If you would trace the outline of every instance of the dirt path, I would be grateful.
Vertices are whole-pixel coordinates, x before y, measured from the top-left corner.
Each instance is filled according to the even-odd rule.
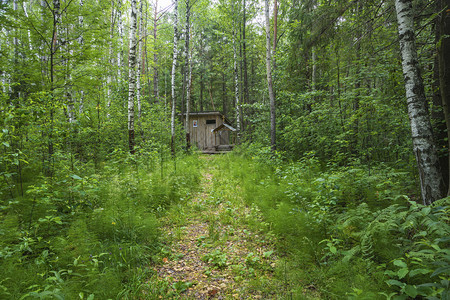
[[[257,209],[246,207],[239,195],[239,187],[231,181],[219,177],[213,165],[213,160],[207,159],[207,165],[209,166],[202,179],[202,191],[186,203],[179,206],[170,213],[166,219],[164,229],[167,239],[171,242],[167,252],[167,256],[162,258],[162,264],[157,267],[158,281],[166,284],[167,288],[166,295],[172,298],[187,299],[250,299],[269,298],[273,291],[273,273],[276,262],[276,256],[272,249],[272,237],[257,233],[258,225],[261,229],[261,220]]]

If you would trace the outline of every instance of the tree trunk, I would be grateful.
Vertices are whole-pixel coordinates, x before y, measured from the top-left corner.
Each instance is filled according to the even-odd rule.
[[[158,57],[156,49],[157,33],[157,20],[158,22],[157,13],[157,6],[158,2],[157,0],[155,1],[154,20],[153,32],[154,44],[154,58],[153,56],[154,61],[154,65],[153,70],[154,70],[153,83],[153,88],[155,100],[158,101],[159,95],[159,89],[158,82],[159,78],[158,73]]]
[[[442,176],[439,167],[439,163],[433,138],[432,132],[422,78],[420,72],[415,42],[415,38],[413,26],[412,0],[396,0],[395,3],[398,22],[400,46],[408,109],[409,116],[412,134],[413,150],[415,154],[419,172],[423,204],[428,205],[444,196]]]
[[[81,29],[81,33],[78,39],[79,44],[82,49],[84,45],[84,33],[83,35],[84,29],[84,18],[82,14],[82,12],[79,17],[79,25]],[[83,113],[84,103],[84,91],[82,88],[79,93],[79,113],[80,115]],[[81,11],[84,5],[84,4],[83,0],[80,0],[79,2]]]
[[[140,55],[142,47],[143,29],[143,0],[141,0],[140,5],[138,19],[139,17],[139,29],[137,39],[138,41],[136,54],[137,52],[137,58],[136,79],[136,97],[138,109],[138,125],[140,125],[141,119],[142,110],[141,107],[141,66],[142,62],[141,55]]]
[[[186,0],[186,17],[185,38],[185,65],[184,76],[186,81],[186,76],[188,81],[186,85],[186,115],[185,122],[186,144],[186,150],[189,151],[190,147],[190,120],[189,116],[190,110],[191,82],[191,74],[192,70],[190,62],[190,21],[190,1]]]
[[[438,151],[439,162],[444,182],[446,185],[446,190],[450,188],[449,181],[449,142],[447,139],[449,135],[447,131],[447,126],[440,89],[440,74],[439,70],[440,66],[440,60],[439,56],[440,52],[439,46],[436,47],[437,53],[434,58],[434,68],[432,86],[433,95],[431,116],[433,127],[434,140],[435,140]],[[438,16],[435,20],[435,45],[441,45],[441,18],[446,15],[439,15]],[[436,12],[439,14],[442,10],[443,1],[439,0],[436,3]],[[443,39],[442,42],[446,42]],[[446,1],[450,2],[450,0]]]
[[[440,34],[440,40],[438,43],[439,76],[440,86],[440,93],[442,101],[442,105],[446,122],[448,142],[449,144],[447,148],[450,150],[450,114],[449,110],[450,100],[450,0],[437,0],[440,4],[440,13],[438,17]],[[450,195],[450,182],[448,185],[447,195]],[[450,171],[450,165],[442,166],[444,168]],[[448,159],[449,163],[450,164],[450,159]]]
[[[114,6],[111,11],[110,22],[111,22],[109,46],[109,65],[112,66],[113,64],[113,45],[114,29],[115,11]],[[107,118],[111,117],[110,116],[110,109],[112,98],[111,93],[111,89],[112,79],[111,72],[108,72],[107,81]],[[114,1],[111,2],[114,3]]]
[[[119,43],[119,50],[117,54],[117,65],[118,69],[117,70],[118,82],[120,83],[122,80],[123,59],[123,31],[122,10],[122,1],[118,0],[118,7],[117,11],[118,23]]]
[[[237,53],[237,43],[236,38],[237,40],[236,34],[236,30],[234,33],[233,51],[234,55],[234,75],[235,95],[235,101],[236,105],[235,109],[236,119],[237,138],[236,143],[240,143],[241,126],[240,125],[240,111],[239,106],[240,108],[239,97],[239,85],[238,74]]]
[[[266,44],[266,63],[267,79],[269,95],[270,103],[270,127],[271,147],[272,151],[276,151],[276,118],[275,103],[275,99],[273,89],[272,75],[271,56],[270,30],[269,7],[269,0],[265,0],[265,10]]]
[[[135,69],[136,63],[136,53],[137,41],[136,37],[137,25],[137,5],[136,0],[131,0],[131,5],[130,26],[131,24],[129,42],[130,46],[129,55],[129,74],[128,113],[128,121],[129,143],[129,149],[131,154],[135,154],[135,142],[134,113],[134,102],[136,82],[136,73]]]
[[[171,126],[171,148],[172,156],[175,156],[175,123],[176,103],[175,82],[177,58],[178,54],[178,0],[174,0],[174,27],[173,54],[173,58],[171,76],[171,85],[172,103]]]

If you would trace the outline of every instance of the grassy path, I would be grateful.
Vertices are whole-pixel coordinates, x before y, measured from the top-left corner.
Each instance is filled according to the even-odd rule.
[[[175,206],[164,220],[164,231],[169,244],[160,265],[156,267],[159,285],[165,287],[163,297],[168,297],[182,299],[248,299],[271,298],[274,292],[274,282],[273,273],[277,262],[277,258],[273,250],[273,236],[262,236],[258,230],[261,226],[261,219],[257,209],[246,207],[241,198],[239,185],[232,179],[221,176],[213,157],[204,157],[205,165],[201,187],[201,191],[185,203]]]

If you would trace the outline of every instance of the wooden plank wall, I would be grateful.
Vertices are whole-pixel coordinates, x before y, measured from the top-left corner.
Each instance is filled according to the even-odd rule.
[[[213,149],[216,143],[214,134],[210,131],[223,123],[223,118],[219,115],[190,115],[190,121],[191,143],[194,144],[201,150]],[[216,120],[216,124],[206,124],[206,120],[212,120],[212,119]],[[193,122],[195,119],[197,122],[197,127],[193,127]],[[217,137],[217,143],[219,143],[219,137]]]

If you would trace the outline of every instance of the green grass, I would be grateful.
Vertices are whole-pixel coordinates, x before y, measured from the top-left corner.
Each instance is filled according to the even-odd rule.
[[[247,223],[254,229],[275,236],[277,240],[277,250],[283,259],[276,269],[276,277],[285,287],[276,295],[281,299],[325,298],[334,299],[386,299],[385,295],[410,296],[416,293],[426,296],[443,295],[445,288],[441,283],[448,279],[448,274],[430,277],[432,269],[437,270],[430,261],[442,259],[438,250],[449,245],[443,238],[449,233],[448,219],[441,213],[448,210],[448,206],[429,211],[419,205],[416,209],[408,200],[407,194],[414,191],[409,173],[383,166],[372,166],[371,172],[363,166],[356,164],[346,167],[323,164],[312,156],[295,163],[282,163],[265,153],[252,154],[241,150],[239,154],[231,154],[214,159],[224,182],[229,182],[230,189],[227,193],[232,194],[237,192],[248,206],[260,211],[263,219],[248,218]],[[424,269],[412,272],[429,272],[427,276],[421,278],[417,275],[398,281],[396,268],[393,272],[392,261],[406,256],[407,261],[411,251],[429,251],[431,259],[427,262],[417,254],[407,267],[414,269],[420,268],[417,262],[422,260]],[[427,242],[416,236],[422,230],[433,232],[425,237]],[[437,286],[432,288],[419,287],[425,281]],[[424,244],[439,243],[432,247]],[[436,231],[436,226],[442,228],[441,232]]]
[[[142,295],[146,282],[152,275],[153,270],[144,266],[151,264],[162,248],[159,219],[170,209],[181,206],[197,191],[200,182],[202,163],[196,155],[178,158],[176,165],[166,162],[163,173],[157,160],[149,164],[145,157],[131,157],[126,155],[115,157],[100,170],[88,169],[79,169],[75,175],[56,174],[55,178],[66,178],[50,182],[45,178],[38,179],[31,183],[25,196],[3,206],[0,218],[0,298],[17,299],[23,298],[86,299],[92,294],[96,299],[135,299]]]

